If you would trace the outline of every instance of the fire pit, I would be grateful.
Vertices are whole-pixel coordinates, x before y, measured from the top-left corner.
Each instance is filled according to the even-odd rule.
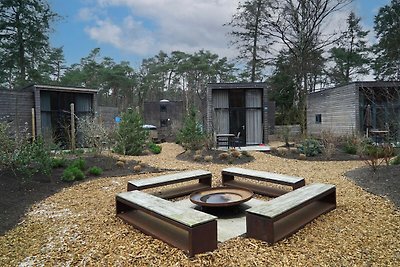
[[[253,192],[249,190],[245,189],[232,188],[228,187],[218,187],[216,188],[207,189],[195,192],[190,195],[190,201],[202,207],[226,207],[238,205],[249,200],[253,197]]]

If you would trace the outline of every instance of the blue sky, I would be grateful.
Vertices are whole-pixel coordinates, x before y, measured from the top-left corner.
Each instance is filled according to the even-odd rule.
[[[63,46],[66,61],[68,65],[79,62],[81,58],[87,56],[93,48],[100,47],[102,57],[109,56],[117,62],[128,61],[135,67],[139,66],[143,58],[152,57],[162,50],[168,53],[175,50],[191,53],[204,49],[229,58],[235,57],[236,52],[233,48],[228,46],[227,27],[221,26],[230,20],[238,5],[239,0],[68,0],[49,0],[50,8],[63,17],[53,24],[53,31],[50,36],[52,47],[58,47]],[[390,0],[355,0],[343,13],[335,16],[336,22],[330,25],[343,25],[347,14],[351,9],[361,18],[364,29],[371,29],[370,42],[374,42],[373,25],[374,17],[381,6],[389,4]]]

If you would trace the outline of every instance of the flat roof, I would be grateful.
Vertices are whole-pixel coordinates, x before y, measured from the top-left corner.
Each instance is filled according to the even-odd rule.
[[[100,90],[97,89],[81,87],[61,86],[51,85],[47,85],[33,84],[20,89],[23,90],[31,88],[43,90],[54,91],[67,91],[72,92],[91,93],[96,93]]]

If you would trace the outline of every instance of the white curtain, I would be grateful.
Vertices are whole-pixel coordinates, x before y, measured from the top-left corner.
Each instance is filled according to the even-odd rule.
[[[229,133],[229,104],[228,91],[223,90],[225,91],[214,90],[213,93],[213,105],[214,111],[213,124],[215,133],[219,134],[228,133]]]
[[[250,145],[253,144],[261,144],[262,142],[263,125],[262,122],[262,90],[253,89],[251,90],[246,90],[246,144]]]

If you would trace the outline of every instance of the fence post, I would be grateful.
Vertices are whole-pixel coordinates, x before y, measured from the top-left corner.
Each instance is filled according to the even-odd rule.
[[[33,108],[31,109],[32,123],[32,140],[34,141],[36,140],[36,136],[35,121],[35,108]]]
[[[76,147],[75,138],[75,114],[74,103],[72,103],[70,104],[71,114],[71,149],[74,151]]]

